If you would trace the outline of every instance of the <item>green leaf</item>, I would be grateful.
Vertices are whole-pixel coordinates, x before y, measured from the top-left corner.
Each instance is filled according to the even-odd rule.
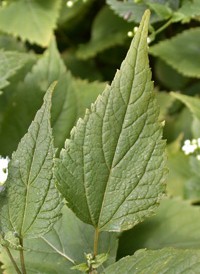
[[[74,266],[70,269],[74,270],[78,270],[82,272],[86,273],[89,269],[88,265],[85,263],[81,263],[81,264]]]
[[[139,23],[145,11],[148,7],[148,6],[142,3],[134,3],[134,1],[132,0],[123,1],[111,0],[106,0],[106,2],[115,13],[126,20],[130,22],[134,21],[135,22]],[[159,19],[158,17],[154,12],[151,16],[151,23],[158,21],[159,21]]]
[[[22,137],[26,132],[31,122],[34,118],[36,111],[41,107],[42,103],[42,99],[47,89],[52,82],[59,79],[61,75],[65,72],[65,66],[61,60],[54,41],[52,41],[49,47],[38,61],[32,68],[31,72],[27,73],[25,77],[22,81],[17,82],[13,87],[15,92],[8,102],[6,107],[4,111],[0,127],[0,155],[11,155],[12,151],[16,149],[18,143]]]
[[[164,273],[169,274],[174,273],[178,274],[187,273],[198,273],[200,266],[200,250],[179,250],[171,248],[164,248],[166,249],[151,251],[153,250],[145,250],[145,249],[137,251],[133,256],[129,256],[124,258],[107,268],[103,273],[106,274],[116,274],[114,273],[123,274],[127,274],[132,273],[136,274],[147,273],[153,273],[160,274]]]
[[[12,51],[25,52],[27,51],[26,46],[22,43],[24,42],[20,41],[16,38],[7,34],[2,34],[1,32],[0,39],[0,48],[5,50],[8,51]]]
[[[57,18],[59,14],[59,8],[61,4],[61,0],[47,0],[43,1],[33,0],[19,0],[8,4],[0,8],[0,30],[13,35],[18,36],[23,40],[27,40],[32,43],[36,43],[44,47],[48,45],[52,36],[52,32],[55,27]]]
[[[170,93],[165,92],[161,91],[163,92],[157,92],[156,94],[156,98],[160,107],[160,114],[159,116],[161,121],[165,120],[166,117],[168,113],[169,109],[172,105],[174,101],[174,97],[173,99],[169,94]]]
[[[77,52],[77,56],[82,59],[85,59],[93,57],[98,53],[104,50],[117,45],[123,45],[125,40],[129,37],[127,37],[127,33],[131,28],[132,30],[132,26],[122,19],[115,15],[106,5],[98,14],[95,19],[92,29],[91,37],[90,41],[86,44],[81,44]]]
[[[173,21],[175,22],[181,20],[184,22],[188,22],[189,20],[194,19],[199,16],[200,16],[200,4],[199,0],[194,0],[190,1],[190,0],[188,1],[183,1],[183,5],[173,14]]]
[[[56,165],[57,186],[67,201],[69,206],[81,220],[96,227],[101,231],[122,231],[132,227],[154,212],[165,188],[163,182],[165,172],[164,153],[165,142],[161,140],[162,134],[162,127],[158,121],[159,112],[153,91],[147,53],[147,39],[149,11],[147,11],[144,16],[139,29],[136,35],[125,60],[116,74],[111,86],[107,86],[102,95],[98,97],[96,101],[86,113],[84,119],[79,119],[76,126],[71,133],[71,139],[67,140]]]
[[[1,193],[0,208],[0,228],[2,236],[11,231],[20,237],[18,238],[37,237],[49,231],[49,230],[58,218],[60,214],[60,197],[54,185],[53,170],[54,150],[52,133],[50,125],[50,112],[52,92],[54,85],[49,88],[44,98],[44,103],[41,108],[37,113],[34,120],[31,124],[26,135],[21,140],[15,153],[13,153],[8,170],[8,178],[5,184],[6,189]]]
[[[66,65],[66,66],[71,72],[74,77],[77,77],[82,79],[86,79],[89,81],[101,81],[103,78],[101,72],[103,72],[99,70],[98,66],[95,61],[95,59],[85,60],[78,59],[76,55],[70,51],[66,51],[65,53],[62,53],[62,58],[64,61]]]
[[[193,115],[193,116],[199,120],[200,120],[200,99],[185,95],[173,92],[169,93],[175,98],[179,100],[186,105]]]
[[[70,29],[69,30],[74,28],[74,24],[76,27],[81,21],[87,13],[89,9],[94,2],[96,0],[78,1],[73,1],[73,5],[72,7],[68,7],[66,4],[67,0],[65,1],[61,1],[63,2],[61,8],[60,14],[58,19],[58,23],[59,27],[66,29]]]
[[[179,72],[184,75],[189,77],[193,77],[200,78],[200,69],[199,62],[200,54],[199,50],[200,38],[200,28],[193,28],[195,29],[190,29],[183,32],[170,39],[161,42],[155,45],[150,48],[150,54],[160,58]]]
[[[200,176],[199,172],[200,168],[200,161],[193,155],[187,158],[189,158],[189,166],[191,170],[191,175],[187,182],[186,182],[184,190],[185,198],[188,199],[194,203],[198,203],[200,200]]]
[[[28,61],[30,57],[26,54],[17,52],[7,51],[0,50],[0,89],[1,89],[7,86],[9,83],[8,79],[12,76]]]
[[[185,248],[192,249],[200,249],[200,228],[199,217],[200,211],[199,207],[195,206],[191,206],[189,202],[183,201],[179,199],[167,199],[162,201],[160,206],[156,215],[146,220],[131,230],[124,233],[122,235],[119,242],[119,247],[118,254],[120,258],[129,254],[133,254],[137,250],[143,248],[154,249],[158,249],[166,247],[171,247],[185,249]]]
[[[79,264],[85,261],[84,252],[91,253],[93,249],[93,243],[94,227],[81,222],[65,205],[62,210],[62,216],[53,227],[51,231],[39,238],[35,239],[25,239],[24,244],[25,248],[24,252],[26,265],[28,274],[38,273],[38,269],[43,274],[59,274],[63,273],[72,274],[77,274],[81,272],[70,269],[76,264]],[[104,264],[105,267],[115,262],[116,255],[118,243],[117,235],[113,233],[104,232],[100,234],[99,243],[99,252],[108,252],[108,259]],[[5,251],[2,248],[1,252],[0,259],[7,274],[11,274],[15,273],[12,265]],[[12,250],[12,254],[18,263],[19,261],[18,252]]]
[[[148,5],[161,19],[165,19],[165,20],[172,16],[172,9],[167,5],[169,4],[157,3],[155,2],[151,3],[152,2],[148,3]]]
[[[24,135],[36,112],[40,107],[42,103],[42,99],[45,92],[48,87],[53,81],[58,80],[52,100],[52,109],[51,120],[53,129],[54,143],[56,147],[61,148],[63,147],[65,139],[70,136],[70,132],[78,117],[82,116],[85,110],[105,86],[105,83],[94,82],[90,83],[86,81],[78,80],[72,76],[70,72],[67,71],[58,51],[54,40],[53,39],[49,47],[32,69],[32,71],[28,73],[23,81],[17,82],[14,86],[15,92],[5,107],[5,109],[1,119],[0,128],[0,155],[11,155],[12,151],[15,150],[20,139]]]
[[[156,75],[155,76],[157,80],[161,86],[168,89],[169,90],[182,90],[186,85],[189,81],[189,78],[183,76],[183,75],[179,73],[165,62],[158,58],[155,61],[155,65],[154,70]]]
[[[171,196],[178,196],[183,198],[184,196],[184,191],[185,185],[192,175],[192,172],[190,167],[189,160],[188,156],[185,155],[181,149],[180,138],[179,138],[169,145],[168,145],[167,149],[168,163],[168,167],[170,171],[169,173],[167,185],[167,193]]]
[[[193,118],[190,111],[189,112],[188,108],[182,108],[181,112],[179,108],[179,110],[178,114],[174,115],[171,114],[168,118],[165,125],[164,131],[164,135],[166,139],[167,139],[169,143],[175,141],[182,133],[182,137],[183,135],[185,139],[189,139],[192,138],[191,127],[191,126],[193,122]],[[174,104],[174,111],[177,111],[175,106]],[[180,105],[179,103],[179,107],[180,109]]]
[[[60,149],[63,148],[65,140],[70,137],[70,132],[76,122],[78,118],[83,116],[86,107],[87,107],[92,103],[102,90],[105,86],[105,83],[93,82],[89,83],[89,82],[78,79],[73,78],[69,72],[66,72],[60,79],[58,84],[56,88],[56,92],[54,96],[53,95],[52,119],[53,135],[55,139],[55,146]]]

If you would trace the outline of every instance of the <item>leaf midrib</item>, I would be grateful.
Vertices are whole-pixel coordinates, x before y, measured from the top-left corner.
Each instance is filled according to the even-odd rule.
[[[135,65],[137,61],[138,51],[141,41],[142,37],[140,36],[138,43],[138,47],[137,48],[133,47],[136,49],[136,54],[135,61],[133,67],[134,65],[133,75],[130,88],[129,97],[127,106],[126,110],[124,114],[123,120],[120,131],[117,142],[115,148],[115,152],[118,145],[119,141],[123,128],[125,118],[127,114],[128,107],[130,103],[131,93],[132,95],[131,89],[135,76]],[[104,191],[103,200],[102,199],[102,204],[99,215],[98,219],[98,223],[97,227],[100,229],[99,225],[101,218],[101,217],[103,210],[105,201],[106,191],[108,187],[109,180],[112,172],[113,166],[114,161],[115,157],[116,154],[114,152],[113,159],[111,165],[110,171],[108,175],[108,177]],[[121,80],[121,75],[120,78]],[[144,26],[143,27],[144,29]],[[142,33],[142,30],[141,31]]]
[[[36,148],[37,144],[37,139],[40,131],[41,125],[38,123],[39,126],[38,129],[35,140],[36,140],[34,145],[33,152],[34,150],[33,156],[31,161],[30,170],[30,171],[28,175],[27,184],[25,195],[25,203],[23,212],[24,212],[21,225],[20,236],[24,236],[21,234],[23,233],[23,229],[26,217],[26,213],[28,205],[28,201],[29,191],[30,193],[29,189],[31,184],[30,179],[31,172],[32,170],[35,157]],[[42,122],[44,117],[44,116],[46,113],[46,111],[43,111],[41,119]],[[28,134],[31,132],[27,133]],[[22,177],[21,178],[22,180]]]

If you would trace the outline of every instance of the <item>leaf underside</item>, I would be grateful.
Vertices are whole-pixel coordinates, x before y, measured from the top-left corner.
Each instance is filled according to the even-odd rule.
[[[76,126],[71,133],[71,139],[66,140],[65,147],[61,152],[60,159],[56,161],[56,168],[57,186],[67,201],[69,206],[81,220],[94,226],[100,230],[119,231],[129,229],[153,213],[164,191],[163,178],[165,173],[164,152],[165,143],[162,139],[162,128],[158,121],[159,109],[155,100],[148,61],[147,48],[147,41],[149,14],[147,10],[142,20],[141,24],[128,53],[120,69],[116,74],[111,86],[107,86],[102,95],[98,97],[96,101],[86,113],[84,119],[79,119]]]
[[[34,120],[30,126],[26,135],[21,140],[15,153],[13,153],[12,158],[9,164],[8,174],[8,178],[5,184],[6,190],[1,193],[1,197],[0,204],[1,208],[0,213],[0,228],[3,235],[11,231],[21,237],[36,237],[47,232],[58,218],[60,214],[60,197],[54,185],[53,171],[52,173],[55,150],[53,146],[53,142],[52,131],[50,125],[50,111],[53,86],[51,86],[44,98],[44,103],[41,108],[37,113]]]
[[[62,210],[62,216],[48,233],[36,239],[24,239],[24,252],[26,267],[28,274],[38,274],[38,270],[43,274],[61,274],[65,273],[70,274],[80,274],[80,271],[71,270],[71,268],[75,263],[78,264],[85,261],[85,256],[83,252],[87,253],[91,253],[93,246],[93,237],[90,236],[94,234],[94,229],[93,227],[82,222],[75,216],[71,210],[70,211],[65,205]],[[100,253],[108,251],[109,257],[104,266],[105,267],[115,262],[116,255],[118,244],[117,235],[114,233],[103,232],[100,236],[98,249]],[[15,273],[13,266],[7,254],[2,250],[0,256],[0,260],[3,264],[2,268],[6,270],[6,274],[11,274]],[[20,264],[18,251],[12,250],[12,254],[17,263]]]
[[[114,273],[123,274],[127,274],[132,273],[136,274],[147,273],[154,273],[159,274],[163,273],[170,274],[174,273],[178,274],[185,273],[199,273],[200,263],[200,250],[181,250],[170,248],[166,248],[159,250],[140,250],[136,252],[133,256],[129,256],[122,259],[109,267],[102,273],[107,274],[116,274]]]
[[[61,4],[61,0],[47,0],[43,1],[33,0],[22,0],[18,1],[12,1],[12,3],[0,8],[0,30],[1,30],[13,35],[18,36],[23,40],[27,40],[32,43],[36,43],[44,47],[48,45],[50,41],[52,35],[52,31],[55,27],[57,18],[59,14],[59,9]],[[12,18],[12,20],[9,19]]]

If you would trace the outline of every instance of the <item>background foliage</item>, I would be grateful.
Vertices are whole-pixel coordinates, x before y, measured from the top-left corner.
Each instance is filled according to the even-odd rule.
[[[106,84],[110,82],[125,56],[132,38],[144,12],[148,8],[152,11],[148,36],[150,60],[157,100],[160,106],[160,121],[165,120],[164,137],[167,141],[168,167],[167,194],[155,216],[149,218],[132,229],[117,235],[106,232],[102,233],[99,249],[101,253],[110,251],[110,258],[101,269],[103,272],[106,266],[127,255],[131,255],[136,251],[134,261],[128,257],[123,259],[115,266],[110,266],[105,273],[124,273],[125,264],[130,265],[130,270],[138,266],[138,274],[145,270],[150,261],[154,261],[155,273],[162,272],[162,263],[157,257],[171,261],[168,272],[174,263],[173,256],[177,256],[176,273],[181,273],[179,263],[185,260],[185,267],[189,266],[195,271],[200,261],[200,237],[199,233],[200,177],[199,173],[200,165],[198,157],[200,149],[197,142],[195,151],[186,155],[182,149],[184,141],[200,138],[200,102],[199,98],[200,80],[200,2],[196,0],[129,0],[125,1],[109,0],[105,1],[87,0],[64,1],[60,0],[14,0],[1,1],[0,16],[0,155],[10,157],[27,130],[43,101],[43,97],[47,89],[53,81],[59,80],[52,98],[51,121],[55,145],[58,154],[70,132],[79,117],[83,117],[85,111],[103,90]],[[27,251],[27,273],[37,273],[37,268],[43,266],[42,273],[80,273],[76,270],[69,270],[74,264],[84,261],[84,252],[89,253],[93,247],[93,229],[76,218],[71,211],[64,207],[63,214],[52,230],[36,240],[27,239],[24,244]],[[13,273],[12,265],[3,251],[0,256],[5,273]],[[147,247],[150,251],[137,251]]]

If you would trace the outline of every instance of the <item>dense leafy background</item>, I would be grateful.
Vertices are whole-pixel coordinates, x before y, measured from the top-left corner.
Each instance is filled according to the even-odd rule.
[[[194,154],[185,155],[181,148],[185,139],[200,138],[200,67],[200,34],[200,4],[198,0],[144,0],[136,1],[130,0],[124,1],[110,0],[104,1],[90,0],[84,1],[80,0],[72,1],[56,0],[32,0],[28,1],[22,0],[10,1],[1,1],[0,14],[0,137],[0,156],[10,156],[27,130],[37,111],[41,107],[43,97],[48,87],[54,80],[58,80],[52,100],[51,118],[55,145],[58,149],[57,154],[63,146],[78,118],[83,117],[85,110],[112,79],[115,72],[119,67],[129,47],[134,28],[140,21],[143,13],[148,7],[151,11],[151,24],[149,36],[150,40],[149,48],[150,60],[157,99],[160,106],[160,121],[165,120],[164,136],[167,140],[167,145],[169,176],[167,183],[167,199],[163,201],[157,214],[131,230],[119,235],[119,244],[117,254],[117,260],[126,255],[131,255],[140,248],[154,249],[156,253],[149,251],[137,252],[133,260],[129,257],[121,261],[117,267],[123,272],[124,262],[132,267],[137,263],[137,257],[142,256],[144,263],[171,253],[178,258],[189,258],[185,262],[191,265],[199,262],[199,251],[195,252],[194,249],[200,249],[199,220],[200,214],[199,208],[200,200],[200,163]],[[30,273],[36,273],[35,269],[43,262],[50,262],[45,265],[42,273],[56,273],[51,261],[56,260],[61,264],[67,255],[79,264],[84,260],[83,252],[89,252],[93,247],[86,248],[86,237],[93,233],[88,229],[66,210],[63,216],[50,233],[37,240],[36,245],[33,249],[31,239],[25,243],[30,250],[27,261],[34,255],[34,263],[30,259],[29,266]],[[70,248],[64,252],[56,236],[58,232],[63,236],[59,226],[68,216],[72,236]],[[117,244],[115,239],[105,233],[105,238],[99,240],[103,253],[112,248],[110,261],[114,262]],[[6,256],[2,252],[1,259],[9,274],[13,271]],[[54,249],[46,244],[54,240]],[[66,265],[67,269],[74,263],[67,261]],[[106,273],[115,273],[111,266]],[[82,253],[76,253],[80,248],[84,248]],[[79,230],[81,235],[77,244]],[[193,264],[189,259],[194,256]],[[36,256],[40,251],[43,256]],[[156,271],[161,271],[158,264]],[[168,247],[178,248],[177,252],[173,249]],[[188,248],[183,252],[179,249]],[[103,247],[104,241],[108,244]],[[60,273],[59,266],[56,271]],[[171,260],[170,254],[167,259]],[[69,2],[73,4],[70,8]]]

